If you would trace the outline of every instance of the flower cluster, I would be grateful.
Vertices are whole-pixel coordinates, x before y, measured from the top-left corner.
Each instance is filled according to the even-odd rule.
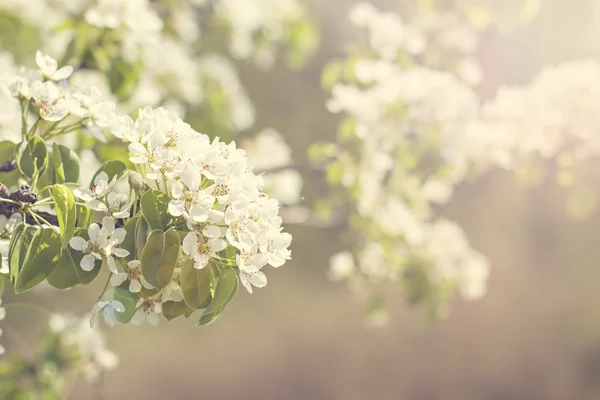
[[[404,21],[396,12],[380,12],[371,3],[361,2],[354,6],[350,12],[350,19],[354,26],[365,31],[370,49],[376,54],[376,58],[387,61],[398,61],[403,64],[415,62],[418,57],[420,63],[430,67],[456,73],[463,80],[470,85],[478,85],[483,80],[483,74],[481,66],[475,55],[479,40],[477,30],[465,20],[465,16],[455,10],[442,12],[426,13],[415,17],[408,21]]]
[[[215,6],[216,16],[226,22],[231,32],[228,44],[230,53],[237,59],[246,59],[253,58],[258,66],[265,69],[271,68],[275,60],[277,43],[289,43],[298,47],[300,52],[304,53],[313,51],[316,42],[305,22],[307,18],[307,12],[298,0],[217,0]]]
[[[283,44],[288,53],[288,60],[296,66],[311,54],[316,46],[316,37],[307,12],[298,0],[279,0],[266,3],[262,0],[228,1],[185,0],[176,2],[139,0],[35,0],[33,4],[10,0],[0,0],[0,7],[29,22],[39,30],[43,42],[38,45],[51,55],[64,55],[61,59],[88,67],[75,73],[75,80],[85,82],[92,78],[98,87],[113,88],[121,109],[126,113],[145,106],[163,106],[183,117],[189,111],[219,115],[209,115],[217,121],[232,119],[222,127],[231,133],[249,128],[254,123],[254,111],[237,77],[237,72],[225,54],[216,55],[198,54],[199,45],[204,35],[212,38],[215,27],[227,26],[226,36],[220,30],[216,36],[224,39],[223,45],[235,59],[255,59],[257,64],[266,68],[273,64],[278,44]],[[116,66],[123,75],[118,78],[125,83],[117,87],[109,81],[108,71]],[[79,53],[75,50],[100,45],[89,52]],[[203,21],[206,15],[215,21]]]
[[[282,219],[278,215],[278,202],[263,193],[263,178],[253,174],[244,150],[238,149],[234,143],[226,144],[217,138],[211,141],[208,137],[195,131],[180,119],[162,109],[143,109],[135,122],[127,117],[121,118],[113,133],[119,138],[129,143],[130,159],[137,167],[149,186],[170,196],[168,211],[174,218],[183,218],[189,231],[183,240],[183,252],[194,260],[194,266],[198,269],[204,268],[211,260],[222,260],[218,253],[231,246],[236,250],[235,263],[239,269],[240,282],[252,293],[252,286],[262,287],[266,285],[266,277],[261,270],[266,264],[279,268],[290,256],[291,235],[281,232]]]
[[[102,371],[115,369],[118,365],[119,361],[117,355],[106,348],[106,339],[104,334],[96,327],[90,327],[89,321],[91,315],[85,315],[79,318],[68,314],[53,314],[50,319],[49,324],[51,332],[57,337],[60,347],[73,351],[76,355],[77,364],[84,374],[88,381],[93,382],[98,379]],[[57,352],[61,355],[65,350]]]
[[[516,169],[523,161],[529,161],[537,155],[548,159],[568,149],[572,156],[579,160],[599,154],[600,144],[596,132],[600,124],[600,118],[596,110],[596,104],[600,96],[600,63],[590,60],[569,61],[557,66],[546,67],[528,85],[499,88],[495,98],[484,104],[480,119],[471,124],[464,134],[456,144],[456,152],[463,154],[466,160],[485,166],[493,165],[508,169]]]
[[[46,138],[50,138],[82,128],[85,133],[98,139],[104,141],[102,130],[112,124],[115,117],[114,110],[115,106],[112,102],[104,100],[97,88],[93,87],[88,91],[82,91],[75,87],[69,87],[61,83],[70,77],[74,69],[68,65],[59,69],[56,60],[38,51],[36,55],[37,69],[20,68],[9,82],[7,86],[12,96],[20,102],[27,118],[30,105],[38,117],[28,132],[26,124],[21,126],[23,134],[29,136],[33,134],[41,121],[53,122],[47,126],[42,134]]]
[[[20,106],[22,142],[18,145],[6,142],[12,156],[17,153],[16,167],[33,183],[12,192],[3,187],[2,203],[19,212],[1,218],[0,235],[10,238],[10,246],[34,246],[27,238],[35,236],[44,244],[24,253],[33,268],[45,268],[44,276],[53,287],[66,288],[91,282],[105,265],[109,274],[106,286],[92,310],[92,326],[101,317],[112,327],[117,321],[157,325],[160,316],[172,317],[207,308],[218,291],[217,284],[229,295],[208,311],[207,324],[221,313],[237,289],[238,281],[249,291],[267,284],[264,266],[281,267],[290,257],[291,234],[283,233],[278,201],[265,194],[263,177],[254,173],[245,151],[229,143],[199,133],[173,113],[163,108],[142,108],[136,120],[126,115],[117,117],[114,103],[103,98],[96,86],[84,91],[67,83],[74,71],[70,66],[60,68],[54,59],[38,51],[36,57],[37,69],[21,69],[2,81],[16,104]],[[93,176],[89,185],[79,186],[79,159],[68,147],[57,143],[76,130],[86,132],[96,139],[118,139],[122,150],[129,149],[129,164],[113,159],[101,166]],[[28,290],[41,282],[34,273],[20,278],[12,265],[11,279],[17,290]],[[40,186],[51,195],[38,201]],[[112,301],[104,297],[109,287],[114,288]],[[15,251],[6,249],[1,253],[10,260]],[[49,246],[54,254],[37,255]],[[81,269],[72,277],[72,267]],[[56,225],[40,229],[38,225]]]
[[[331,97],[327,105],[330,111],[344,116],[333,159],[328,166],[329,181],[343,188],[356,208],[352,227],[362,233],[352,252],[344,251],[332,257],[330,275],[333,280],[347,280],[357,292],[381,298],[389,286],[401,280],[410,300],[427,308],[436,315],[443,315],[446,303],[457,289],[468,299],[479,297],[484,293],[489,267],[484,257],[469,246],[464,234],[458,225],[436,218],[432,205],[445,203],[451,199],[455,185],[463,180],[469,170],[470,162],[460,150],[464,134],[480,116],[480,100],[472,88],[481,78],[477,72],[467,77],[459,67],[474,52],[477,42],[474,30],[457,16],[442,14],[433,19],[422,17],[406,22],[394,13],[381,13],[370,4],[362,3],[351,9],[350,20],[367,34],[367,50],[349,58],[346,64],[333,64],[324,76],[325,83],[331,87]],[[440,71],[436,59],[457,67]],[[379,316],[380,308],[376,307],[371,311]]]

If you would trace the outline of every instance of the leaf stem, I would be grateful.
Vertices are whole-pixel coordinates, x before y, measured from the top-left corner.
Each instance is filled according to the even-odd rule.
[[[17,205],[20,205],[20,203],[16,201],[9,199],[0,197],[0,202],[4,202]]]

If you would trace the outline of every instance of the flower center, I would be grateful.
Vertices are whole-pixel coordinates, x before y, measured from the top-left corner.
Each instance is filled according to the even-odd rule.
[[[210,249],[208,245],[208,238],[201,234],[198,234],[198,240],[197,249],[199,254],[201,254],[205,255],[210,253]]]
[[[139,280],[140,278],[141,273],[141,269],[137,268],[130,268],[128,272],[128,279],[131,281],[135,280]]]
[[[216,197],[223,196],[227,195],[229,191],[226,185],[225,185],[220,184],[215,187],[212,194]]]
[[[148,314],[149,314],[154,311],[154,309],[155,305],[153,300],[144,300],[141,306],[143,311]]]
[[[168,139],[167,143],[164,146],[164,147],[169,148],[175,148],[177,144],[178,138],[177,132],[169,131],[166,135]]]

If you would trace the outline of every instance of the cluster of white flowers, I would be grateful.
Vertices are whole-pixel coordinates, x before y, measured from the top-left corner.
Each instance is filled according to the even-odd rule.
[[[79,318],[72,315],[54,314],[50,318],[49,325],[51,330],[54,334],[58,335],[61,345],[69,347],[73,346],[78,356],[78,364],[88,381],[92,382],[97,380],[101,372],[105,370],[114,370],[118,365],[119,361],[117,355],[106,348],[106,339],[104,334],[96,327],[90,327],[89,321],[91,315],[85,315]]]
[[[36,58],[38,69],[19,69],[12,78],[4,80],[4,87],[10,90],[12,100],[26,108],[31,106],[36,113],[28,118],[27,136],[35,135],[40,120],[50,121],[38,131],[45,140],[78,129],[90,132],[97,138],[104,140],[103,130],[110,130],[117,138],[129,143],[130,158],[149,187],[163,192],[171,198],[168,211],[172,217],[183,218],[189,232],[182,242],[184,256],[194,260],[194,267],[202,269],[212,260],[239,268],[240,283],[251,293],[253,286],[264,287],[267,281],[262,269],[266,265],[280,267],[290,256],[291,235],[282,232],[282,220],[278,215],[278,201],[265,195],[263,178],[254,174],[245,151],[237,148],[235,143],[227,144],[194,131],[189,125],[164,108],[153,109],[149,107],[139,110],[139,116],[135,121],[128,116],[116,117],[114,102],[104,100],[95,86],[84,92],[66,82],[73,72],[72,66],[59,68],[56,60],[38,51]],[[134,294],[151,287],[142,276],[140,259],[123,263],[130,252],[120,247],[127,232],[116,224],[131,217],[134,191],[122,187],[117,175],[110,176],[105,172],[99,172],[89,187],[73,189],[74,196],[95,212],[101,223],[93,223],[87,228],[87,237],[73,236],[68,243],[71,248],[84,253],[79,266],[85,271],[91,271],[105,262],[112,275],[110,282],[115,287],[129,281],[128,289]],[[161,301],[183,301],[179,266],[170,283],[151,299],[141,298],[131,322],[138,325],[145,320],[155,325],[161,312]],[[101,300],[94,308],[93,315],[102,315],[109,325],[114,325],[115,313],[123,311],[123,305],[116,301]],[[19,221],[2,217],[3,230],[11,229]],[[282,162],[289,161],[289,149],[281,142],[279,147],[286,151]],[[219,253],[228,248],[234,249],[225,260]]]
[[[352,158],[339,157],[345,168],[342,183],[348,187],[359,186],[361,190],[357,208],[362,215],[370,215],[381,206],[380,199],[385,200],[385,192],[398,190],[397,185],[413,186],[401,191],[420,192],[421,197],[430,202],[445,202],[449,200],[453,184],[464,177],[466,165],[458,163],[464,159],[453,160],[453,153],[447,149],[462,136],[469,125],[479,117],[479,103],[476,95],[469,87],[450,74],[422,67],[405,70],[392,63],[381,61],[360,61],[355,63],[359,84],[338,84],[333,87],[332,98],[327,105],[330,111],[350,115],[355,123],[355,134],[361,145],[358,163]],[[399,171],[406,147],[415,142],[415,137],[422,139],[426,137],[443,149],[441,156],[454,166],[452,173],[439,178],[432,176],[417,183],[404,171]],[[402,180],[390,178],[390,174],[402,176]],[[385,181],[399,182],[388,186]]]
[[[25,3],[13,0],[0,0],[0,7],[24,19],[40,30],[43,50],[54,56],[62,55],[65,49],[86,37],[91,41],[98,41],[101,34],[106,45],[93,55],[103,73],[94,77],[99,87],[109,87],[106,73],[112,62],[106,56],[115,57],[114,48],[118,48],[117,55],[131,64],[143,66],[135,88],[119,106],[123,112],[130,112],[139,107],[160,105],[183,116],[190,109],[198,109],[203,103],[226,97],[229,108],[220,118],[231,118],[234,131],[249,129],[254,121],[254,111],[231,63],[226,59],[214,56],[196,55],[203,28],[209,29],[215,25],[209,21],[200,27],[201,16],[210,5],[210,17],[226,23],[229,28],[227,39],[231,54],[237,59],[254,58],[260,66],[268,67],[273,63],[277,43],[293,47],[294,26],[308,19],[308,13],[298,0],[249,0],[239,1],[221,0],[210,2],[203,0],[189,0],[174,2],[141,0],[35,0]],[[207,86],[206,80],[211,80],[210,89],[214,92],[216,83],[221,94],[212,96],[203,94],[203,87]],[[89,71],[83,70],[77,73],[85,76],[77,79],[83,81],[90,77]],[[78,48],[84,44],[80,43],[74,46]],[[83,36],[80,29],[86,30]]]
[[[371,3],[361,2],[354,6],[350,12],[350,19],[354,26],[365,30],[370,48],[383,60],[390,61],[402,60],[404,54],[411,58],[420,57],[420,62],[431,67],[453,71],[463,80],[471,85],[478,85],[484,77],[481,66],[475,55],[479,41],[476,29],[466,22],[464,17],[458,13],[449,12],[443,13],[425,13],[409,21],[405,21],[395,12],[380,12]]]
[[[215,83],[227,100],[227,112],[231,121],[232,127],[236,132],[246,130],[253,126],[255,121],[255,111],[249,97],[240,80],[237,72],[233,64],[226,58],[213,54],[207,54],[202,56],[198,61],[198,69],[204,81],[206,86],[212,86],[211,83]]]
[[[351,10],[351,19],[356,26],[366,30],[369,48],[375,52],[352,58],[348,65],[353,71],[353,78],[333,84],[332,96],[327,105],[330,112],[342,114],[351,124],[351,132],[346,132],[345,141],[354,140],[358,145],[338,147],[336,162],[341,168],[340,184],[349,190],[355,200],[364,240],[352,253],[345,251],[332,257],[330,264],[330,275],[333,280],[349,279],[353,288],[363,290],[366,284],[378,287],[405,277],[408,266],[419,263],[430,284],[440,287],[455,287],[467,298],[476,298],[484,294],[489,267],[484,257],[469,246],[464,234],[458,225],[435,218],[431,205],[450,201],[455,185],[464,179],[471,161],[459,150],[466,132],[480,117],[480,100],[471,87],[478,79],[467,79],[458,71],[441,71],[433,61],[439,53],[439,46],[454,50],[454,61],[460,61],[475,50],[477,43],[473,28],[448,15],[441,15],[438,20],[422,17],[407,23],[394,13],[380,13],[371,4],[361,3]],[[407,63],[402,54],[409,56],[412,61]]]
[[[298,0],[217,0],[214,5],[217,16],[223,19],[229,26],[231,33],[229,40],[229,51],[235,59],[248,59],[253,58],[258,66],[266,69],[273,65],[275,58],[276,43],[284,42],[289,34],[287,25],[296,21],[307,19],[306,10]]]
[[[230,245],[237,249],[236,260],[241,283],[252,293],[252,285],[262,287],[266,285],[266,277],[261,270],[267,264],[277,268],[290,258],[289,246],[291,241],[291,235],[281,232],[282,221],[278,214],[278,202],[268,197],[262,190],[264,183],[262,177],[254,175],[244,150],[238,149],[234,142],[227,144],[194,131],[189,125],[163,109],[143,109],[135,122],[127,117],[122,118],[113,132],[117,137],[129,143],[130,159],[136,165],[151,187],[170,195],[169,212],[173,217],[185,217],[189,231],[183,242],[183,252],[194,259],[196,268],[204,268],[211,258],[219,259],[218,253]]]
[[[81,129],[88,134],[104,142],[102,130],[114,123],[114,103],[104,100],[97,88],[93,87],[88,91],[84,92],[74,87],[69,87],[62,83],[72,75],[73,68],[68,65],[59,69],[56,60],[38,51],[35,58],[39,69],[20,68],[6,86],[13,97],[22,103],[31,105],[35,111],[39,119],[56,123],[51,129],[43,133],[49,138],[58,133],[66,133],[76,129]]]
[[[454,153],[463,155],[464,159],[478,164],[499,166],[503,168],[512,169],[519,166],[519,162],[529,160],[532,156],[551,157],[568,148],[574,157],[581,159],[600,154],[600,141],[597,132],[600,127],[600,117],[595,109],[600,96],[600,63],[590,60],[566,62],[557,66],[546,67],[537,75],[529,85],[500,88],[494,99],[484,104],[480,119],[470,125],[464,134],[455,144]]]
[[[280,133],[273,129],[265,129],[252,138],[244,141],[242,144],[244,148],[248,153],[248,159],[257,171],[265,171],[271,169],[288,166],[292,163],[292,157],[291,150]],[[298,203],[301,197],[302,183],[302,178],[300,172],[290,169],[269,173],[268,180],[265,185],[264,190],[283,204],[290,205]]]
[[[156,12],[151,6],[149,0],[95,0],[85,8],[84,18],[87,23],[100,28],[106,28],[114,30],[120,28],[123,33],[122,42],[123,50],[122,54],[125,59],[135,57],[136,54],[135,49],[141,44],[152,45],[160,34],[163,28],[163,22]]]

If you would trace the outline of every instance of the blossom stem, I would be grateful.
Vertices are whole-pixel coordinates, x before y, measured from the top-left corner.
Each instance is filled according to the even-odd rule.
[[[25,139],[27,135],[28,128],[27,123],[27,116],[29,108],[30,100],[28,99],[22,102],[22,135],[23,139]]]
[[[35,130],[36,130],[41,120],[41,117],[38,117],[34,124],[33,124],[31,128],[27,134],[27,138],[31,138],[35,134]]]
[[[105,293],[109,285],[111,276],[112,276],[110,272],[106,281],[102,291],[97,300],[96,299],[96,303],[101,300]]]
[[[63,119],[55,122],[46,130],[42,136],[47,137],[47,138],[51,137],[51,133],[58,124],[64,120],[64,117]]]

